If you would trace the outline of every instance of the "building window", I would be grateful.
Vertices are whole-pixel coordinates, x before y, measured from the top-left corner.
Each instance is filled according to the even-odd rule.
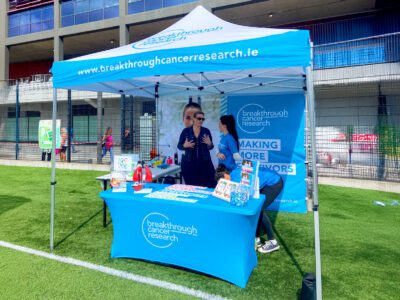
[[[133,14],[142,12],[147,11],[173,6],[181,5],[192,2],[197,2],[197,0],[128,0],[128,14]]]
[[[25,112],[20,112],[19,117],[19,142],[38,142],[38,128],[41,114],[40,111],[23,111]],[[5,127],[6,127],[6,141],[16,141],[16,114],[15,107],[8,107],[8,111],[7,116]]]
[[[14,13],[10,13],[8,16],[9,25],[8,32],[8,36],[11,37],[28,34],[41,31],[52,30],[54,26],[54,5],[48,5],[42,7],[31,9],[25,11]]]
[[[61,19],[62,27],[66,27],[80,24],[102,20],[112,18],[119,17],[119,0],[71,0],[69,1],[63,1],[61,5]]]
[[[73,118],[72,123],[73,133],[73,137],[75,142],[85,143],[89,142],[90,143],[95,143],[97,140],[97,109],[90,105],[83,104],[85,105],[73,105],[72,110]]]

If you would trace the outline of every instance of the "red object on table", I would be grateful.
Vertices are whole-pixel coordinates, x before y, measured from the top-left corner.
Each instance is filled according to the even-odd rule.
[[[148,165],[145,165],[145,180],[143,181],[148,182],[150,182],[151,184],[152,180],[152,173]]]
[[[139,191],[143,188],[143,184],[139,183],[136,183],[132,184],[132,187],[134,191]]]
[[[138,164],[133,174],[132,181],[135,182],[142,182],[143,178],[142,164]]]

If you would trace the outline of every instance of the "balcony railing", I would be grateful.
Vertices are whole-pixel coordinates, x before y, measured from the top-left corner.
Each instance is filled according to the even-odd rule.
[[[383,63],[387,63],[400,62],[400,32],[388,34],[359,39],[340,42],[313,46],[314,70],[365,65]],[[19,78],[18,81],[21,86],[40,88],[52,87],[52,78],[51,74],[36,74],[28,77]],[[6,83],[2,83],[10,86],[16,85],[16,80],[10,80]]]
[[[315,45],[313,49],[314,69],[324,69],[346,67],[382,63],[400,62],[400,32],[387,34],[357,39],[333,43],[319,45]]]

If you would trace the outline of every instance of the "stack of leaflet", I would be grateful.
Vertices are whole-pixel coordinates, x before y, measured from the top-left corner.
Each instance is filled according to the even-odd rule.
[[[255,160],[247,160],[247,159],[242,161],[240,177],[240,183],[249,187],[250,196],[254,198],[259,198],[259,182],[258,175],[259,165],[259,161]]]

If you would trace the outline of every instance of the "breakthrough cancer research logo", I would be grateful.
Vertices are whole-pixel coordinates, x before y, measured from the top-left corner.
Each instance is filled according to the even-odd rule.
[[[221,26],[214,26],[216,27],[203,28],[191,30],[177,29],[173,29],[162,32],[143,40],[133,44],[132,47],[136,49],[149,49],[158,47],[170,44],[179,41],[185,40],[191,36],[201,34],[222,30],[224,28]]]
[[[289,113],[286,109],[278,110],[280,111],[265,110],[263,106],[255,103],[252,103],[245,105],[238,111],[237,116],[237,124],[242,131],[249,134],[255,134],[263,131],[267,127],[271,126],[271,122],[273,119],[284,118],[288,118]]]
[[[142,223],[142,233],[147,242],[153,246],[159,248],[167,248],[178,242],[183,236],[188,237],[197,237],[198,233],[197,228],[193,225],[185,225],[173,223],[166,215],[157,212],[153,212],[145,216]]]

